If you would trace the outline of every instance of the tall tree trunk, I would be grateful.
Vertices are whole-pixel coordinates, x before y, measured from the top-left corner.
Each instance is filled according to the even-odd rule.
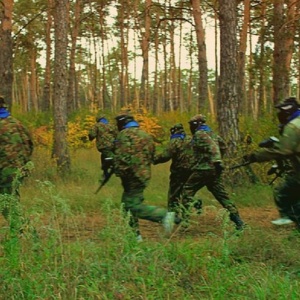
[[[57,162],[58,170],[62,175],[68,172],[70,168],[70,157],[68,152],[67,133],[67,103],[66,99],[67,93],[67,85],[68,81],[67,74],[68,74],[67,69],[68,25],[69,0],[55,0],[54,14],[55,30],[55,43],[54,66],[54,136],[53,155]]]
[[[0,2],[0,20],[1,24],[0,29],[0,77],[1,81],[0,90],[1,95],[4,97],[9,107],[11,107],[12,103],[13,74],[13,52],[12,29],[12,14],[13,10],[14,2],[13,0],[4,0]]]
[[[200,6],[200,0],[191,0],[193,14],[195,25],[196,34],[198,51],[198,58],[199,80],[199,101],[198,106],[201,111],[207,102],[208,98],[208,72],[207,59],[205,39],[205,31],[202,22],[202,12]]]
[[[242,27],[240,34],[239,48],[238,63],[238,83],[239,95],[241,96],[239,106],[240,104],[240,110],[241,112],[245,112],[246,104],[245,81],[245,68],[246,60],[247,40],[249,27],[250,17],[250,0],[244,0],[244,17]]]
[[[266,4],[265,0],[261,1],[261,8],[260,35],[259,39],[260,43],[260,47],[259,60],[260,60],[259,67],[259,79],[258,92],[259,90],[258,99],[258,116],[255,117],[257,117],[262,114],[266,107],[264,107],[265,99],[266,95],[265,94],[265,46],[266,39],[265,34],[266,28],[265,30],[266,22]],[[253,108],[252,106],[251,109]]]
[[[46,50],[45,69],[44,78],[43,95],[42,106],[41,104],[42,111],[47,111],[50,109],[51,105],[51,47],[52,49],[51,42],[51,33],[53,16],[52,12],[53,8],[53,0],[48,0],[47,3],[47,11],[46,32],[46,37],[45,35]]]
[[[37,88],[38,82],[36,61],[37,57],[37,51],[34,47],[30,52],[30,83],[29,88],[30,90],[28,102],[29,101],[32,103],[32,107],[35,112],[38,112],[39,110],[38,99],[38,90]]]
[[[75,63],[75,59],[77,40],[78,35],[80,27],[80,19],[82,7],[82,0],[76,0],[75,5],[75,9],[74,16],[73,25],[71,29],[71,46],[69,64],[68,86],[67,97],[67,110],[68,114],[75,110],[78,106],[77,107],[78,103],[76,87],[76,76]]]
[[[274,0],[274,18],[273,22],[274,28],[274,32],[273,73],[273,89],[274,93],[273,100],[275,104],[281,101],[285,98],[289,96],[290,81],[289,77],[290,73],[290,65],[293,48],[294,37],[295,29],[295,17],[296,2],[292,0],[289,0],[287,5],[288,9],[287,11],[286,18],[284,12],[285,4],[285,0]]]
[[[240,135],[238,127],[238,98],[239,100],[237,78],[238,74],[237,69],[237,34],[236,30],[237,20],[236,10],[237,8],[236,1],[228,0],[220,1],[220,12],[219,10],[220,19],[220,76],[218,98],[218,108],[217,106],[219,125],[219,132],[228,144],[228,154],[231,155],[235,153],[237,149],[237,145],[240,140]]]
[[[149,51],[151,22],[150,9],[152,4],[152,0],[146,0],[145,3],[145,10],[144,17],[145,15],[144,22],[144,26],[140,28],[141,34],[141,46],[143,63],[142,66],[141,86],[140,93],[140,97],[142,101],[142,105],[148,108],[149,108],[148,90],[149,80]]]

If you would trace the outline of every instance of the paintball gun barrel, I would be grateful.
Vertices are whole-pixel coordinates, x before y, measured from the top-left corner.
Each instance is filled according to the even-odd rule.
[[[232,170],[245,166],[249,165],[252,163],[250,161],[246,161],[244,162],[230,167],[229,169]]]

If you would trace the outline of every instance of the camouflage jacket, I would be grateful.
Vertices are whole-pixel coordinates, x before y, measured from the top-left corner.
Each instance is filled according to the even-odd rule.
[[[126,177],[128,176],[138,178],[143,181],[149,180],[151,176],[151,164],[153,160],[155,149],[153,138],[147,133],[142,130],[138,127],[130,127],[124,129],[118,133],[115,143],[115,153],[114,162],[115,174],[120,177]]]
[[[114,142],[117,135],[117,129],[113,126],[109,124],[104,123],[100,121],[95,124],[90,130],[88,135],[90,141],[96,139],[96,145],[97,149],[99,152],[103,152],[105,150],[109,150],[113,152],[114,146]]]
[[[192,138],[183,134],[176,134],[171,137],[169,142],[165,148],[161,153],[155,155],[154,160],[154,164],[164,163],[172,159],[172,162],[170,168],[170,173],[176,173],[184,171],[191,170],[194,163],[194,157],[192,143],[191,144]]]
[[[14,173],[16,173],[16,170],[23,167],[29,161],[33,151],[33,144],[31,138],[27,129],[23,126],[21,122],[14,118],[10,116],[4,118],[0,117],[0,177],[0,184],[11,182],[11,178]]]
[[[203,130],[209,134],[217,144],[219,147],[222,158],[227,149],[227,146],[223,138],[213,131],[210,127],[205,124],[204,124],[200,126],[199,126],[197,130]]]
[[[258,162],[261,162],[273,160],[287,159],[290,163],[293,169],[296,173],[300,180],[300,116],[291,121],[284,127],[282,135],[279,137],[279,141],[274,143],[273,147],[269,148],[260,148],[254,152],[255,157]]]
[[[202,130],[196,130],[193,136],[192,143],[195,161],[194,165],[192,169],[195,170],[207,170],[214,169],[214,163],[221,162],[221,155],[220,150],[218,144],[214,140],[206,131]]]

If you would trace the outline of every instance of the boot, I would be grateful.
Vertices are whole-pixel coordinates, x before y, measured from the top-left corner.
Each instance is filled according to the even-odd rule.
[[[230,213],[230,215],[229,216],[231,221],[235,223],[236,227],[236,230],[243,230],[245,226],[245,224],[241,219],[238,213]]]

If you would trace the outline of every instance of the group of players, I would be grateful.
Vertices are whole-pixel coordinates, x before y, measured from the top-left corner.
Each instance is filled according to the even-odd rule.
[[[129,222],[136,235],[138,241],[143,240],[139,228],[139,219],[143,219],[161,223],[167,234],[171,233],[175,224],[181,223],[183,227],[189,227],[190,213],[194,208],[200,214],[202,209],[202,200],[196,197],[197,192],[204,187],[210,191],[223,208],[227,210],[236,230],[244,230],[245,224],[239,214],[237,207],[229,197],[222,181],[222,173],[224,169],[222,162],[222,156],[226,150],[226,146],[223,140],[207,125],[205,116],[201,114],[194,115],[189,121],[190,135],[186,133],[182,124],[175,124],[170,130],[170,138],[168,143],[162,151],[157,151],[152,137],[140,128],[139,124],[130,113],[121,113],[115,118],[116,126],[112,125],[104,115],[97,116],[96,123],[89,132],[89,141],[96,140],[96,146],[101,155],[101,163],[104,181],[113,171],[116,176],[120,177],[123,188],[121,203],[129,218]],[[274,139],[267,147],[263,147],[244,157],[248,163],[262,162],[274,160],[279,161],[288,161],[290,166],[289,170],[285,172],[283,182],[274,189],[274,196],[281,218],[277,221],[277,225],[295,222],[296,229],[300,231],[300,199],[298,195],[300,188],[300,114],[299,105],[295,98],[291,97],[276,106],[280,128],[278,139]],[[18,186],[15,179],[30,159],[32,153],[33,145],[28,131],[19,121],[12,117],[6,107],[4,99],[0,97],[0,163],[1,167],[0,188],[1,202],[9,196],[18,197]],[[168,208],[144,204],[144,191],[148,184],[151,177],[151,165],[167,162],[171,160],[168,196]],[[9,220],[8,205],[1,204],[2,214]]]

